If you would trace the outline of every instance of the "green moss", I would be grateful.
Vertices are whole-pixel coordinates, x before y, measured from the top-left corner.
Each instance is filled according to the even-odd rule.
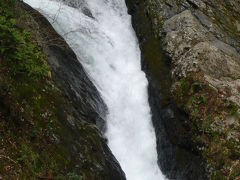
[[[61,104],[68,104],[56,86],[54,82],[48,74],[50,69],[46,61],[42,48],[32,39],[30,34],[31,28],[21,24],[21,22],[25,17],[25,11],[20,8],[21,4],[12,0],[4,0],[0,2],[0,88],[0,174],[5,179],[14,179],[18,178],[23,179],[54,178],[58,178],[66,179],[73,168],[69,168],[69,151],[63,144],[59,145],[60,137],[68,136],[68,131],[62,123],[63,120]],[[77,179],[77,172],[76,175],[68,178]]]
[[[30,78],[35,78],[45,76],[47,76],[49,69],[44,60],[44,56],[39,47],[32,42],[30,34],[26,31],[20,28],[19,27],[19,19],[23,18],[24,12],[16,6],[17,1],[13,0],[2,0],[0,3],[0,40],[1,38],[0,45],[0,56],[7,66],[10,71],[14,76],[23,75],[27,76]]]
[[[192,140],[195,144],[195,147],[202,147],[200,151],[207,163],[210,174],[212,179],[219,179],[220,176],[224,179],[232,174],[231,171],[231,166],[235,163],[240,159],[240,154],[238,148],[239,144],[238,139],[240,138],[228,140],[229,133],[235,132],[234,131],[239,129],[234,122],[234,126],[227,125],[226,121],[229,118],[233,118],[235,122],[239,120],[238,108],[240,108],[233,103],[225,99],[214,89],[209,86],[205,81],[202,75],[197,73],[188,75],[186,78],[181,79],[177,84],[173,91],[173,96],[179,107],[185,110],[189,114],[190,118],[189,124],[191,128],[189,132],[192,132]],[[231,176],[238,177],[233,175]]]
[[[162,49],[160,39],[159,41],[158,34],[162,27],[162,17],[157,15],[150,7],[151,1],[146,1],[138,4],[138,9],[136,17],[138,17],[138,27],[137,32],[139,37],[141,41],[141,37],[144,37],[144,41],[140,42],[140,46],[144,60],[143,65],[146,72],[148,76],[152,78],[151,80],[154,85],[163,95],[161,100],[162,106],[168,105],[171,100],[171,92],[170,94],[171,83],[170,66],[169,68],[170,61],[164,54]],[[153,25],[154,27],[157,23],[158,28],[152,28]]]
[[[50,85],[46,85],[44,81],[30,81],[32,82],[24,81],[17,81],[8,74],[8,78],[4,78],[0,83],[1,85],[8,84],[7,93],[9,95],[0,94],[2,105],[7,109],[1,118],[1,124],[2,126],[0,136],[3,142],[0,147],[0,149],[5,149],[6,156],[9,156],[17,162],[12,169],[13,173],[8,173],[4,168],[8,163],[1,164],[1,174],[9,174],[18,176],[23,178],[34,177],[44,177],[46,174],[50,177],[60,175],[66,171],[66,167],[68,163],[65,147],[55,147],[55,142],[51,139],[54,137],[58,137],[58,134],[64,132],[59,132],[58,129],[64,129],[60,123],[61,117],[57,117],[57,113],[59,104],[59,99],[61,99],[61,95],[57,89],[52,87],[53,83],[50,87],[51,80],[47,80]],[[14,142],[14,146],[10,145]]]
[[[216,4],[219,4],[213,8],[217,9],[216,10],[212,11],[208,5],[206,10],[204,10],[204,13],[209,16],[209,18],[213,20],[214,24],[215,24],[224,32],[230,37],[234,39],[238,39],[240,35],[240,33],[238,30],[236,22],[239,21],[240,21],[240,13],[237,11],[236,11],[234,6],[230,3],[226,1],[217,0]],[[225,40],[228,44],[228,39],[224,39],[224,42]]]
[[[69,173],[68,175],[68,179],[71,180],[82,180],[82,176],[80,176],[74,173]]]
[[[145,1],[144,4],[144,9],[148,10],[147,11],[148,17],[148,21],[152,22],[151,23],[151,24],[153,31],[155,37],[158,38],[160,33],[162,29],[163,23],[163,18],[160,14],[158,10],[157,10],[159,5],[157,4],[160,2],[152,1]]]

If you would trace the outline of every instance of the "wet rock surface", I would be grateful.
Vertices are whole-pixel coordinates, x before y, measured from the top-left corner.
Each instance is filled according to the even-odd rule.
[[[107,109],[97,90],[88,77],[82,66],[74,53],[62,38],[55,31],[47,20],[39,13],[24,3],[23,7],[31,16],[30,23],[34,26],[33,30],[39,43],[43,46],[44,52],[51,67],[53,77],[56,83],[65,99],[66,104],[60,104],[62,109],[61,114],[61,122],[64,128],[59,135],[58,140],[58,146],[67,148],[67,158],[70,163],[69,168],[80,174],[82,179],[100,179],[104,180],[121,179],[125,179],[125,175],[119,164],[106,144],[106,140],[98,128],[104,131],[104,122]]]
[[[238,179],[240,175],[239,162],[240,157],[239,150],[239,130],[239,99],[240,93],[239,89],[240,37],[239,27],[240,13],[240,2],[235,0],[226,1],[184,0],[179,1],[171,0],[148,0],[146,1],[126,1],[129,7],[129,11],[133,16],[133,24],[139,39],[142,51],[143,67],[147,75],[150,82],[149,88],[150,100],[158,143],[159,163],[163,171],[171,179]],[[231,120],[232,128],[228,124]],[[146,50],[146,43],[148,47]],[[160,53],[153,53],[156,51]]]
[[[133,16],[133,24],[138,36],[142,53],[142,61],[143,69],[146,73],[149,83],[149,100],[152,112],[152,117],[157,139],[158,161],[160,167],[164,174],[166,174],[169,179],[205,179],[204,170],[201,165],[202,163],[201,157],[196,153],[191,152],[192,145],[190,141],[190,135],[188,131],[188,124],[186,123],[188,118],[187,114],[178,108],[173,101],[171,97],[170,90],[172,81],[170,71],[170,64],[167,62],[171,59],[164,55],[160,41],[154,34],[155,33],[147,13],[146,13],[144,4],[139,3],[128,2],[129,11]]]

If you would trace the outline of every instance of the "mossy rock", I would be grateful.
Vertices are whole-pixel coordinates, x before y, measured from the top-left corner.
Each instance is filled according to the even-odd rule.
[[[191,137],[193,142],[196,143],[195,147],[199,147],[199,151],[203,156],[207,163],[208,168],[211,175],[211,179],[218,179],[220,176],[224,179],[231,176],[235,178],[239,176],[233,171],[231,167],[238,163],[240,156],[238,148],[239,144],[239,137],[238,133],[239,127],[239,116],[238,112],[239,108],[236,104],[222,97],[220,93],[207,84],[202,75],[197,73],[193,73],[177,82],[173,90],[173,96],[179,107],[185,110],[189,114],[190,118],[189,124],[191,124],[192,133]],[[229,120],[235,126],[228,125]],[[231,136],[232,133],[235,134]]]
[[[0,3],[0,10],[9,2],[13,2],[12,6],[7,7],[4,11],[9,11],[9,13],[14,19],[13,32],[18,32],[18,36],[24,36],[21,38],[24,42],[25,49],[20,47],[16,50],[20,52],[27,50],[27,61],[23,60],[26,54],[18,58],[19,62],[14,64],[10,63],[13,57],[7,53],[0,53],[0,177],[7,179],[68,179],[85,180],[97,179],[101,180],[110,179],[126,179],[118,163],[107,146],[106,142],[101,133],[94,124],[95,118],[101,118],[91,105],[84,99],[80,102],[72,102],[76,99],[65,92],[66,88],[70,88],[69,81],[59,81],[54,68],[49,62],[50,58],[54,61],[55,59],[46,55],[46,49],[54,46],[58,51],[57,55],[62,56],[67,61],[69,65],[76,67],[81,67],[73,52],[65,42],[54,30],[44,17],[30,7],[21,2],[10,0],[5,0]],[[78,75],[82,75],[84,80],[88,82],[89,92],[85,92],[84,98],[91,96],[97,101],[98,93],[95,87],[91,84],[84,71],[80,68]],[[41,43],[43,39],[38,31],[45,32],[44,37],[54,38],[54,45]],[[19,65],[27,66],[15,74],[12,68]],[[0,44],[0,50],[2,47],[2,40]],[[0,12],[0,17],[5,15]],[[104,103],[100,99],[98,103]],[[38,25],[41,22],[43,26]],[[27,68],[29,64],[31,69]]]

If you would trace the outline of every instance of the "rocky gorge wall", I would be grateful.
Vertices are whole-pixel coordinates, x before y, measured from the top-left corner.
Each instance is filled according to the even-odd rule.
[[[107,108],[97,90],[88,77],[73,51],[69,47],[62,37],[57,34],[50,24],[40,13],[29,6],[21,2],[17,2],[12,8],[20,14],[15,16],[17,25],[13,27],[21,31],[28,32],[30,37],[28,44],[33,43],[44,58],[49,68],[48,76],[32,78],[19,74],[17,78],[8,72],[10,67],[6,67],[4,63],[4,56],[0,55],[0,136],[1,140],[0,149],[0,179],[11,179],[15,178],[26,179],[85,179],[89,180],[100,179],[104,180],[121,179],[125,179],[125,175],[117,161],[108,147],[105,139],[99,129],[103,128],[104,124],[104,119],[107,112]],[[9,1],[5,1],[6,5]]]
[[[162,170],[169,179],[240,179],[240,126],[239,109],[240,103],[240,4],[239,0],[222,1],[218,0],[127,0],[129,11],[133,16],[133,24],[139,39],[142,52],[142,64],[149,80],[149,99],[153,115],[153,121],[157,137],[158,162]],[[98,129],[104,129],[104,120],[107,109],[99,94],[78,61],[75,55],[63,39],[53,29],[46,19],[26,4],[19,3],[15,10],[24,12],[25,16],[20,18],[14,26],[21,31],[30,33],[31,37],[27,44],[34,43],[44,56],[50,70],[47,77],[32,80],[29,76],[20,75],[13,77],[5,63],[5,57],[0,52],[0,178],[9,179],[15,178],[26,179],[49,179],[53,178],[66,179],[101,179],[105,180],[125,179],[124,173],[106,144],[106,140]],[[3,11],[0,6],[0,16]],[[5,26],[0,26],[1,31]]]
[[[239,22],[240,22],[240,1],[226,1],[182,0],[178,1],[172,0],[165,1],[159,0],[147,0],[145,1],[127,1],[129,8],[129,13],[133,15],[133,25],[138,36],[142,52],[143,69],[145,70],[150,82],[149,90],[150,98],[150,102],[153,114],[153,121],[157,137],[158,146],[159,164],[164,173],[171,179],[238,179],[240,175],[240,154],[239,149],[240,137],[239,98],[240,94],[239,87],[240,58],[239,54],[240,32]]]
[[[71,103],[73,107],[72,113],[64,113],[66,125],[71,129],[72,139],[65,140],[68,144],[67,146],[72,157],[71,164],[74,165],[78,172],[81,173],[82,179],[125,179],[125,176],[119,164],[106,144],[107,142],[100,131],[104,126],[105,116],[107,112],[107,108],[96,88],[90,80],[76,56],[63,39],[55,31],[50,24],[44,17],[27,5],[24,5],[35,21],[38,28],[42,29],[40,37],[43,43],[48,42],[43,45],[43,50],[48,59],[48,63],[50,64],[54,78],[59,88]],[[50,39],[51,43],[48,43]]]

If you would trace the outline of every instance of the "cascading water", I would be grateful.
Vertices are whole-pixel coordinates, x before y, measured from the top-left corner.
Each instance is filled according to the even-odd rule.
[[[147,87],[148,83],[144,73],[141,71],[140,56],[140,51],[134,30],[131,25],[131,18],[127,13],[127,9],[124,0],[64,0],[60,1],[48,0],[25,0],[25,2],[41,12],[45,16],[46,16],[58,33],[62,35],[74,51],[83,65],[86,71],[100,92],[108,108],[109,112],[107,116],[107,129],[105,134],[108,140],[108,144],[126,174],[127,179],[132,180],[160,180],[164,178],[157,164],[156,139],[153,127],[151,121],[151,114],[148,100]]]

